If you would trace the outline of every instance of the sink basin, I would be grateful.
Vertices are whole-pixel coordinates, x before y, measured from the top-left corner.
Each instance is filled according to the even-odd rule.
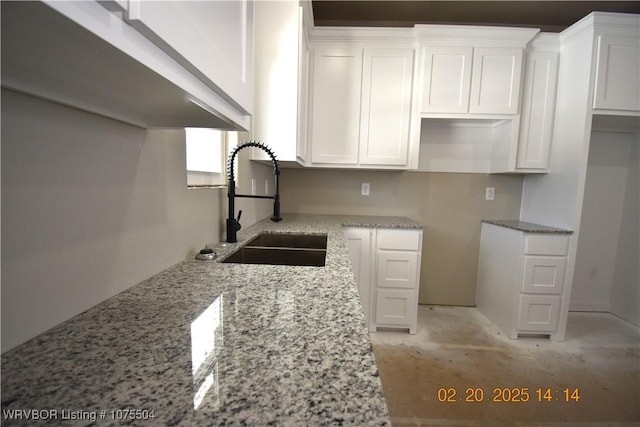
[[[269,247],[296,248],[326,249],[327,245],[327,234],[296,234],[274,233],[267,233],[265,232],[258,235],[246,243],[245,247],[249,246],[256,247]]]
[[[226,263],[261,264],[304,266],[315,266],[320,267],[325,266],[326,257],[327,235],[294,234],[274,233],[261,233],[249,241],[221,262]]]

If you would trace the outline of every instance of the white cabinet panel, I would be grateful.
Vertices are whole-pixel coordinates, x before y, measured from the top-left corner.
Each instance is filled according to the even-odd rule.
[[[563,288],[566,262],[565,257],[538,257],[526,256],[524,259],[524,274],[522,291],[528,293],[561,294]]]
[[[382,251],[377,251],[377,283],[378,287],[406,288],[411,289],[415,288],[417,283],[417,269],[418,255],[416,252]]]
[[[368,325],[371,318],[371,278],[372,262],[371,245],[372,241],[371,237],[372,233],[372,229],[351,227],[353,228],[345,228],[344,232],[355,277],[358,284],[358,290],[366,321]]]
[[[378,326],[394,326],[407,327],[409,324],[410,333],[415,334],[416,325],[415,318],[417,314],[417,302],[415,292],[408,290],[386,289],[377,289],[376,315],[375,319]]]
[[[415,230],[387,229],[379,229],[377,232],[377,249],[392,250],[420,251],[421,239],[421,233],[416,232]]]
[[[313,79],[311,107],[311,162],[316,163],[345,164],[354,165],[358,163],[358,150],[361,94],[362,49],[344,49],[316,48],[313,57]]]
[[[262,142],[270,147],[280,162],[296,162],[299,158],[306,159],[306,117],[309,50],[303,25],[304,11],[296,2],[259,1],[255,3],[254,17],[255,45],[254,61],[256,71],[254,86],[254,113],[252,117],[252,139]],[[262,150],[253,150],[252,160],[270,160],[269,156]]]
[[[558,53],[535,52],[527,54],[523,94],[522,113],[518,143],[517,163],[515,167],[526,169],[548,169],[550,148],[551,144],[555,111],[555,105],[557,85],[558,63]]]
[[[360,153],[359,160],[361,164],[376,165],[395,165],[402,166],[407,164],[413,67],[413,49],[365,49],[364,58],[361,123],[360,134]]]
[[[475,48],[474,54],[469,113],[503,114],[517,114],[521,81],[522,57],[522,49],[514,48]]]
[[[640,111],[640,39],[632,37],[618,37],[603,35],[598,38],[598,52],[596,70],[596,78],[593,109]]]
[[[252,60],[253,24],[253,2],[246,0],[205,2],[207,1],[186,1],[182,2],[129,0],[127,18],[129,23],[164,50],[174,59],[207,84],[220,89],[229,102],[248,113],[252,112],[252,85],[253,65]]]
[[[423,69],[424,77],[421,104],[421,113],[464,113],[468,112],[471,81],[471,69],[473,54],[473,47],[427,47],[422,50],[423,58]]]
[[[569,239],[567,236],[559,235],[546,235],[542,234],[540,235],[526,235],[524,242],[524,253],[530,255],[554,255],[563,256],[567,254],[569,243]]]
[[[560,296],[536,295],[520,295],[517,325],[517,329],[527,332],[550,332],[556,330],[559,315],[560,305]]]

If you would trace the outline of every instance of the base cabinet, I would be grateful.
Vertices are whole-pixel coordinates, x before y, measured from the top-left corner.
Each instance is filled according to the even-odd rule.
[[[417,302],[414,290],[408,290],[386,289],[377,289],[375,319],[376,330],[378,326],[391,328],[395,327],[406,328],[408,327],[411,334],[416,334],[416,328]]]
[[[366,320],[370,332],[376,332],[378,328],[408,329],[411,334],[416,334],[419,281],[422,240],[422,229],[380,229],[349,227],[344,230]]]
[[[564,285],[569,236],[565,234],[550,234],[531,233],[490,224],[483,223],[481,237],[476,296],[476,305],[479,311],[501,328],[510,338],[514,339],[523,334],[541,334],[554,336],[558,329],[562,299],[567,297]]]
[[[539,332],[543,333],[553,331],[555,331],[559,316],[560,306],[560,296],[542,295],[530,295],[522,294],[519,299],[517,326],[518,330],[530,332]]]

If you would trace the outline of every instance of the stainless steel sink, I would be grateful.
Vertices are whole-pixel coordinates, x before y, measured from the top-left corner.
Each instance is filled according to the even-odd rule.
[[[272,233],[265,232],[258,235],[221,262],[225,263],[263,264],[278,265],[313,266],[325,266],[327,241],[327,234],[306,234]]]

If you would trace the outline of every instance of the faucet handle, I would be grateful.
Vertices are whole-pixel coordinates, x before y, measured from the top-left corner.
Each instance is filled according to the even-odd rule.
[[[242,214],[242,210],[239,210],[237,219],[236,220],[236,231],[239,231],[241,228],[240,219]]]

